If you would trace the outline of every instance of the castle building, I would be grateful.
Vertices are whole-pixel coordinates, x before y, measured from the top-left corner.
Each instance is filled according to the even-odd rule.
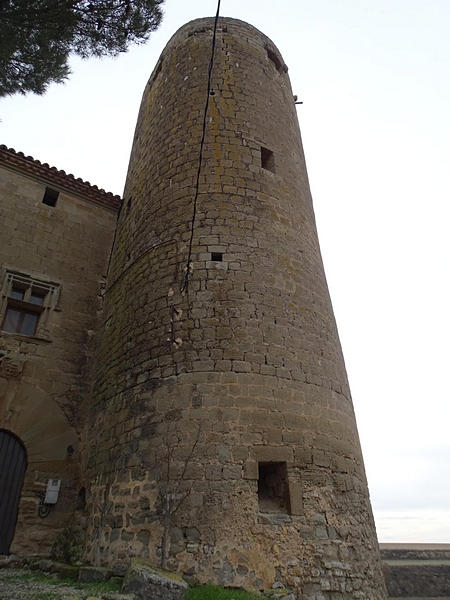
[[[83,402],[87,393],[87,368],[90,361],[89,342],[97,324],[97,313],[100,308],[100,292],[106,272],[120,198],[5,147],[0,146],[1,282],[0,389],[0,552],[48,553],[58,530],[71,523],[74,510],[83,500],[83,486],[80,476],[80,442],[84,425]],[[55,505],[43,506],[49,480],[60,481],[59,497]]]
[[[250,25],[234,19],[207,19],[187,23],[168,42],[145,88],[138,119],[122,206],[119,198],[6,149],[1,149],[1,200],[9,231],[3,249],[0,461],[17,461],[26,483],[14,482],[18,518],[12,550],[43,552],[76,511],[85,515],[85,559],[122,569],[135,555],[203,581],[263,590],[276,585],[295,589],[305,600],[386,598],[377,541],[349,387],[321,258],[299,128],[286,64],[272,41]],[[1,507],[0,524],[15,521],[10,508]]]

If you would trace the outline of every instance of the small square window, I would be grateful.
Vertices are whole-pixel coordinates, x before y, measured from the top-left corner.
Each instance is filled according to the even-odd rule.
[[[211,255],[211,259],[212,261],[221,262],[223,259],[223,254],[219,252],[212,252]]]
[[[44,204],[51,207],[55,207],[56,205],[59,194],[59,192],[53,189],[47,187],[44,194],[42,202]]]
[[[275,164],[274,155],[272,151],[266,148],[262,147],[261,148],[261,167],[274,173],[275,173]]]
[[[286,462],[260,462],[258,466],[258,491],[259,511],[265,513],[275,513],[290,514],[290,503],[289,488]]]

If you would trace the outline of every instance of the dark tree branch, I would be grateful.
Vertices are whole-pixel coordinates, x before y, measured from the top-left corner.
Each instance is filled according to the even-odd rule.
[[[162,17],[161,6],[164,0],[97,0],[93,1],[79,0],[0,0],[0,96],[17,93],[43,93],[51,82],[61,82],[69,76],[68,57],[73,53],[85,58],[92,56],[113,56],[126,51],[131,43],[144,43],[159,25]],[[23,63],[23,68],[17,69],[18,61]]]

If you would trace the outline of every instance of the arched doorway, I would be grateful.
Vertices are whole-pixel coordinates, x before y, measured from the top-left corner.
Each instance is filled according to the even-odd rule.
[[[6,430],[0,428],[0,554],[8,554],[11,543],[14,535],[18,512],[19,502],[27,464],[26,452],[24,446],[18,437]]]

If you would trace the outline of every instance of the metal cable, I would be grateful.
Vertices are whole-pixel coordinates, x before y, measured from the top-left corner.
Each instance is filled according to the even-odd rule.
[[[218,0],[217,9],[214,24],[211,55],[208,70],[208,74],[207,93],[203,118],[202,135],[200,144],[198,165],[194,198],[193,207],[193,212],[191,224],[191,231],[188,250],[188,255],[186,263],[184,276],[180,291],[182,293],[187,291],[189,283],[189,277],[192,271],[191,264],[192,248],[199,191],[199,183],[202,164],[204,144],[206,132],[206,124],[210,93],[211,80],[213,67],[216,42],[216,34],[221,0]]]

